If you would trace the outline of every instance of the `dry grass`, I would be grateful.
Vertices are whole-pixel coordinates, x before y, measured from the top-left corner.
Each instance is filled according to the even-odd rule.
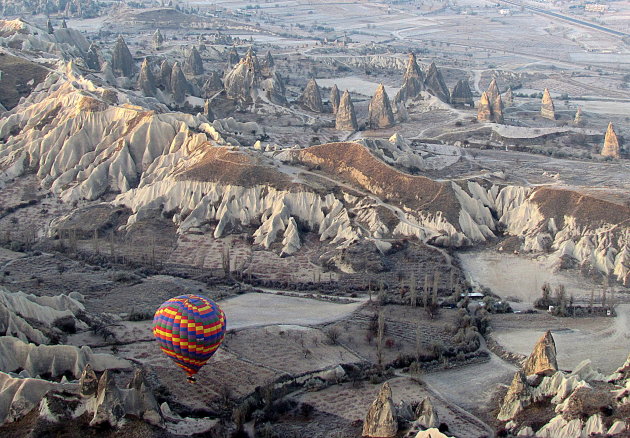
[[[0,69],[2,72],[2,79],[0,82],[0,101],[7,109],[11,109],[17,105],[21,97],[29,95],[36,85],[43,81],[47,77],[48,71],[45,67],[30,61],[10,55],[4,53],[0,53]],[[33,83],[29,84],[32,79]]]
[[[223,147],[214,147],[208,144],[206,153],[199,163],[183,172],[178,177],[183,180],[191,180],[213,182],[249,187],[260,185],[268,185],[280,189],[288,189],[292,184],[288,177],[272,167],[263,164],[257,159],[249,155]]]
[[[325,173],[371,192],[380,197],[398,200],[400,204],[413,209],[426,211],[431,213],[442,212],[448,221],[454,224],[458,224],[459,204],[450,186],[437,182],[425,177],[405,174],[384,163],[377,158],[365,147],[357,143],[345,142],[341,143],[331,143],[311,147],[296,153],[296,158],[304,164],[315,166]]]
[[[556,219],[556,223],[561,228],[564,222],[564,216],[574,216],[580,225],[594,225],[599,223],[620,224],[628,224],[630,217],[630,207],[595,198],[591,196],[568,190],[564,190],[546,187],[540,187],[534,193],[532,199],[538,206],[543,214],[547,217],[552,217]]]

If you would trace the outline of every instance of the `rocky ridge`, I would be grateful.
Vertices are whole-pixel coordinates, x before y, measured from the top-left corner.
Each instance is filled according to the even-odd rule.
[[[588,360],[581,363],[570,373],[554,370],[556,352],[552,336],[548,331],[539,341],[529,359],[525,362],[523,370],[516,373],[501,404],[497,418],[504,423],[508,432],[518,436],[531,436],[553,438],[566,438],[599,434],[606,434],[613,436],[623,433],[627,426],[624,412],[630,407],[630,399],[626,396],[630,390],[627,371],[629,367],[630,359],[615,373],[607,378],[594,369]],[[551,420],[542,426],[533,424],[528,414],[530,407],[535,404],[538,413],[532,418],[540,417],[542,408],[547,410]]]

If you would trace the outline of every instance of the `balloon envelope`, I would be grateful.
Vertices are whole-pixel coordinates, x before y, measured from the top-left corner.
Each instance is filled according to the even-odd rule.
[[[183,295],[170,299],[162,304],[155,314],[153,324],[153,333],[163,352],[167,355],[190,376],[195,375],[217,350],[224,338],[226,327],[226,319],[224,313],[214,301],[199,295]]]

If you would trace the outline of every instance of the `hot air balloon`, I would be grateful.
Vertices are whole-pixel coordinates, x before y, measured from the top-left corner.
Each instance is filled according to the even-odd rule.
[[[153,326],[153,333],[162,351],[166,354],[180,367],[188,374],[188,382],[195,383],[194,376],[216,351],[223,340],[226,329],[226,319],[224,313],[216,303],[205,297],[197,295],[182,295],[170,299],[161,305],[154,315]]]

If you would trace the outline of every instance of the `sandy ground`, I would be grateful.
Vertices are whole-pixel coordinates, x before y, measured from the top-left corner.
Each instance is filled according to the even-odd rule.
[[[574,368],[581,362],[588,359],[605,374],[611,373],[622,365],[630,352],[630,304],[620,304],[616,310],[619,315],[615,318],[557,318],[562,326],[556,328],[531,325],[518,328],[497,329],[493,335],[498,342],[511,351],[523,354],[530,354],[536,342],[547,328],[551,328],[556,343],[558,364],[560,368],[570,370]]]
[[[549,261],[543,256],[536,258],[503,253],[487,250],[462,253],[458,255],[469,280],[476,284],[488,287],[495,293],[504,298],[515,297],[523,302],[512,305],[516,309],[524,309],[531,308],[535,300],[541,296],[541,288],[546,281],[554,288],[560,284],[564,285],[568,294],[574,296],[577,301],[586,302],[590,296],[590,291],[594,290],[596,298],[601,292],[601,286],[593,283],[572,272],[562,271],[554,273],[549,265]]]
[[[329,88],[336,84],[338,87],[341,93],[345,90],[367,96],[372,96],[380,83],[376,82],[368,81],[359,77],[353,76],[344,77],[329,79],[318,79],[318,83],[320,87]],[[390,99],[393,99],[399,89],[394,87],[386,86],[386,91]]]
[[[618,316],[614,318],[556,318],[544,313],[522,318],[515,315],[503,315],[493,317],[493,337],[508,350],[529,356],[538,338],[548,329],[552,330],[556,342],[559,366],[564,369],[572,369],[585,359],[590,359],[594,366],[609,374],[622,364],[630,351],[630,304],[619,304],[616,309]],[[511,305],[516,309],[533,308],[533,303],[541,294],[540,289],[544,282],[549,282],[553,289],[559,284],[564,284],[568,293],[574,295],[577,301],[587,302],[592,288],[596,297],[601,293],[601,287],[569,272],[553,273],[542,258],[535,259],[509,254],[501,254],[489,251],[476,251],[458,254],[464,269],[469,277],[474,283],[488,287],[495,293],[502,297],[515,297],[523,301]]]
[[[499,385],[509,384],[516,368],[491,353],[491,358],[489,362],[427,374],[422,376],[423,381],[433,390],[457,405],[466,410],[477,414],[494,406],[497,401],[492,399]]]
[[[316,325],[341,319],[349,315],[360,307],[365,301],[361,300],[348,304],[340,304],[295,297],[282,296],[267,294],[250,293],[226,300],[219,303],[227,317],[228,329],[241,329],[249,327],[283,324],[298,325]]]

